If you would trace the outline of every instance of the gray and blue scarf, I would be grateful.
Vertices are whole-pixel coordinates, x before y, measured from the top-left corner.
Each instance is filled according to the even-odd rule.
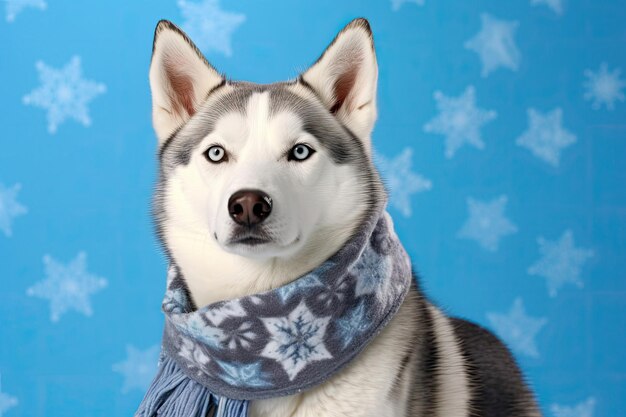
[[[134,417],[205,417],[211,412],[217,417],[247,417],[249,401],[293,394],[306,390],[327,380],[359,354],[376,336],[397,312],[409,289],[412,277],[410,260],[394,231],[390,215],[383,210],[374,210],[345,245],[320,266],[286,285],[266,292],[214,303],[195,310],[180,270],[174,265],[170,266],[166,292],[162,307],[166,317],[159,370]]]

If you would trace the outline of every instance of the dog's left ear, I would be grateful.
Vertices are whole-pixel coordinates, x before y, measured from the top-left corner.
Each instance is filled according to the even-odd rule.
[[[210,65],[202,54],[185,33],[172,23],[166,20],[161,20],[156,27],[153,46],[153,51],[149,77],[152,95],[153,121],[154,128],[160,143],[164,142],[175,130],[190,119],[206,99],[209,92],[224,82],[224,78]]]
[[[349,23],[335,38],[315,64],[302,74],[300,79],[314,90],[327,108],[332,113],[364,142],[369,151],[370,135],[377,116],[376,103],[376,97],[378,70],[372,34],[368,21],[362,18],[357,18]]]

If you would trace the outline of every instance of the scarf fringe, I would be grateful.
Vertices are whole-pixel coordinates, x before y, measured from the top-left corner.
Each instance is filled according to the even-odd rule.
[[[245,400],[235,400],[225,397],[220,397],[218,403],[218,409],[215,417],[248,417],[248,409],[249,401]]]
[[[248,400],[235,400],[225,397],[218,397],[211,393],[207,388],[187,377],[173,359],[165,355],[154,379],[134,417],[207,417],[210,411],[216,407],[218,408],[213,415],[217,417],[248,417]]]

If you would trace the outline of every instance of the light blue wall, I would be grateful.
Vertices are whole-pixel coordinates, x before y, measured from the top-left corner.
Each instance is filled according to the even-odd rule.
[[[626,8],[621,0],[435,0],[394,4],[389,1],[222,1],[219,6],[232,30],[198,39],[211,62],[234,79],[268,82],[290,78],[314,61],[337,31],[354,16],[368,17],[374,30],[380,69],[379,120],[373,136],[378,162],[392,188],[391,211],[398,231],[429,294],[450,313],[469,318],[495,330],[510,344],[536,392],[546,416],[621,416],[626,406],[626,257],[626,112],[624,75],[612,71],[626,68]],[[155,177],[155,142],[150,119],[150,95],[147,76],[154,25],[162,17],[184,26],[185,20],[176,0],[85,2],[62,0],[2,0],[8,17],[18,4],[26,5],[12,20],[0,22],[0,278],[0,417],[74,416],[91,417],[129,416],[140,400],[154,361],[162,324],[160,305],[165,279],[165,262],[154,236],[149,215],[150,197]],[[56,106],[70,116],[51,135],[40,97],[30,93],[41,87],[36,61],[58,71],[69,63],[78,55],[83,79],[92,81],[81,91],[94,96],[85,103],[92,125],[84,127],[78,107]],[[424,126],[437,119],[450,130],[453,117],[437,108],[436,91],[449,98],[459,97],[473,85],[477,107],[490,115],[482,126],[475,126],[476,116],[460,129],[462,141],[474,131],[483,149],[465,143],[449,158],[445,157],[445,136]],[[464,45],[480,32],[482,13],[509,23],[512,42],[485,57],[506,65],[485,74],[479,54]],[[553,158],[543,159],[515,142],[528,130],[528,108],[545,115],[560,107],[562,114],[561,130],[541,131]],[[605,62],[616,77],[614,110],[585,99],[586,82]],[[75,287],[45,288],[54,278],[79,280]],[[468,217],[468,197],[491,224]],[[557,249],[543,257],[537,240],[541,236],[545,247]],[[554,141],[571,141],[576,140],[555,153]],[[85,252],[86,272],[81,273],[80,252]],[[149,370],[131,369],[145,362]]]

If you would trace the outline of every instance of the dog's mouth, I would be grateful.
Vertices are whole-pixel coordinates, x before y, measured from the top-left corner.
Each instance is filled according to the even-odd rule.
[[[247,232],[234,233],[229,240],[229,244],[237,244],[249,246],[255,246],[260,245],[271,242],[272,240],[267,234],[262,232],[258,232],[246,231]]]
[[[257,237],[251,236],[249,237],[243,238],[236,240],[232,240],[231,243],[237,244],[241,244],[250,246],[254,246],[270,242],[270,240],[268,239]]]

